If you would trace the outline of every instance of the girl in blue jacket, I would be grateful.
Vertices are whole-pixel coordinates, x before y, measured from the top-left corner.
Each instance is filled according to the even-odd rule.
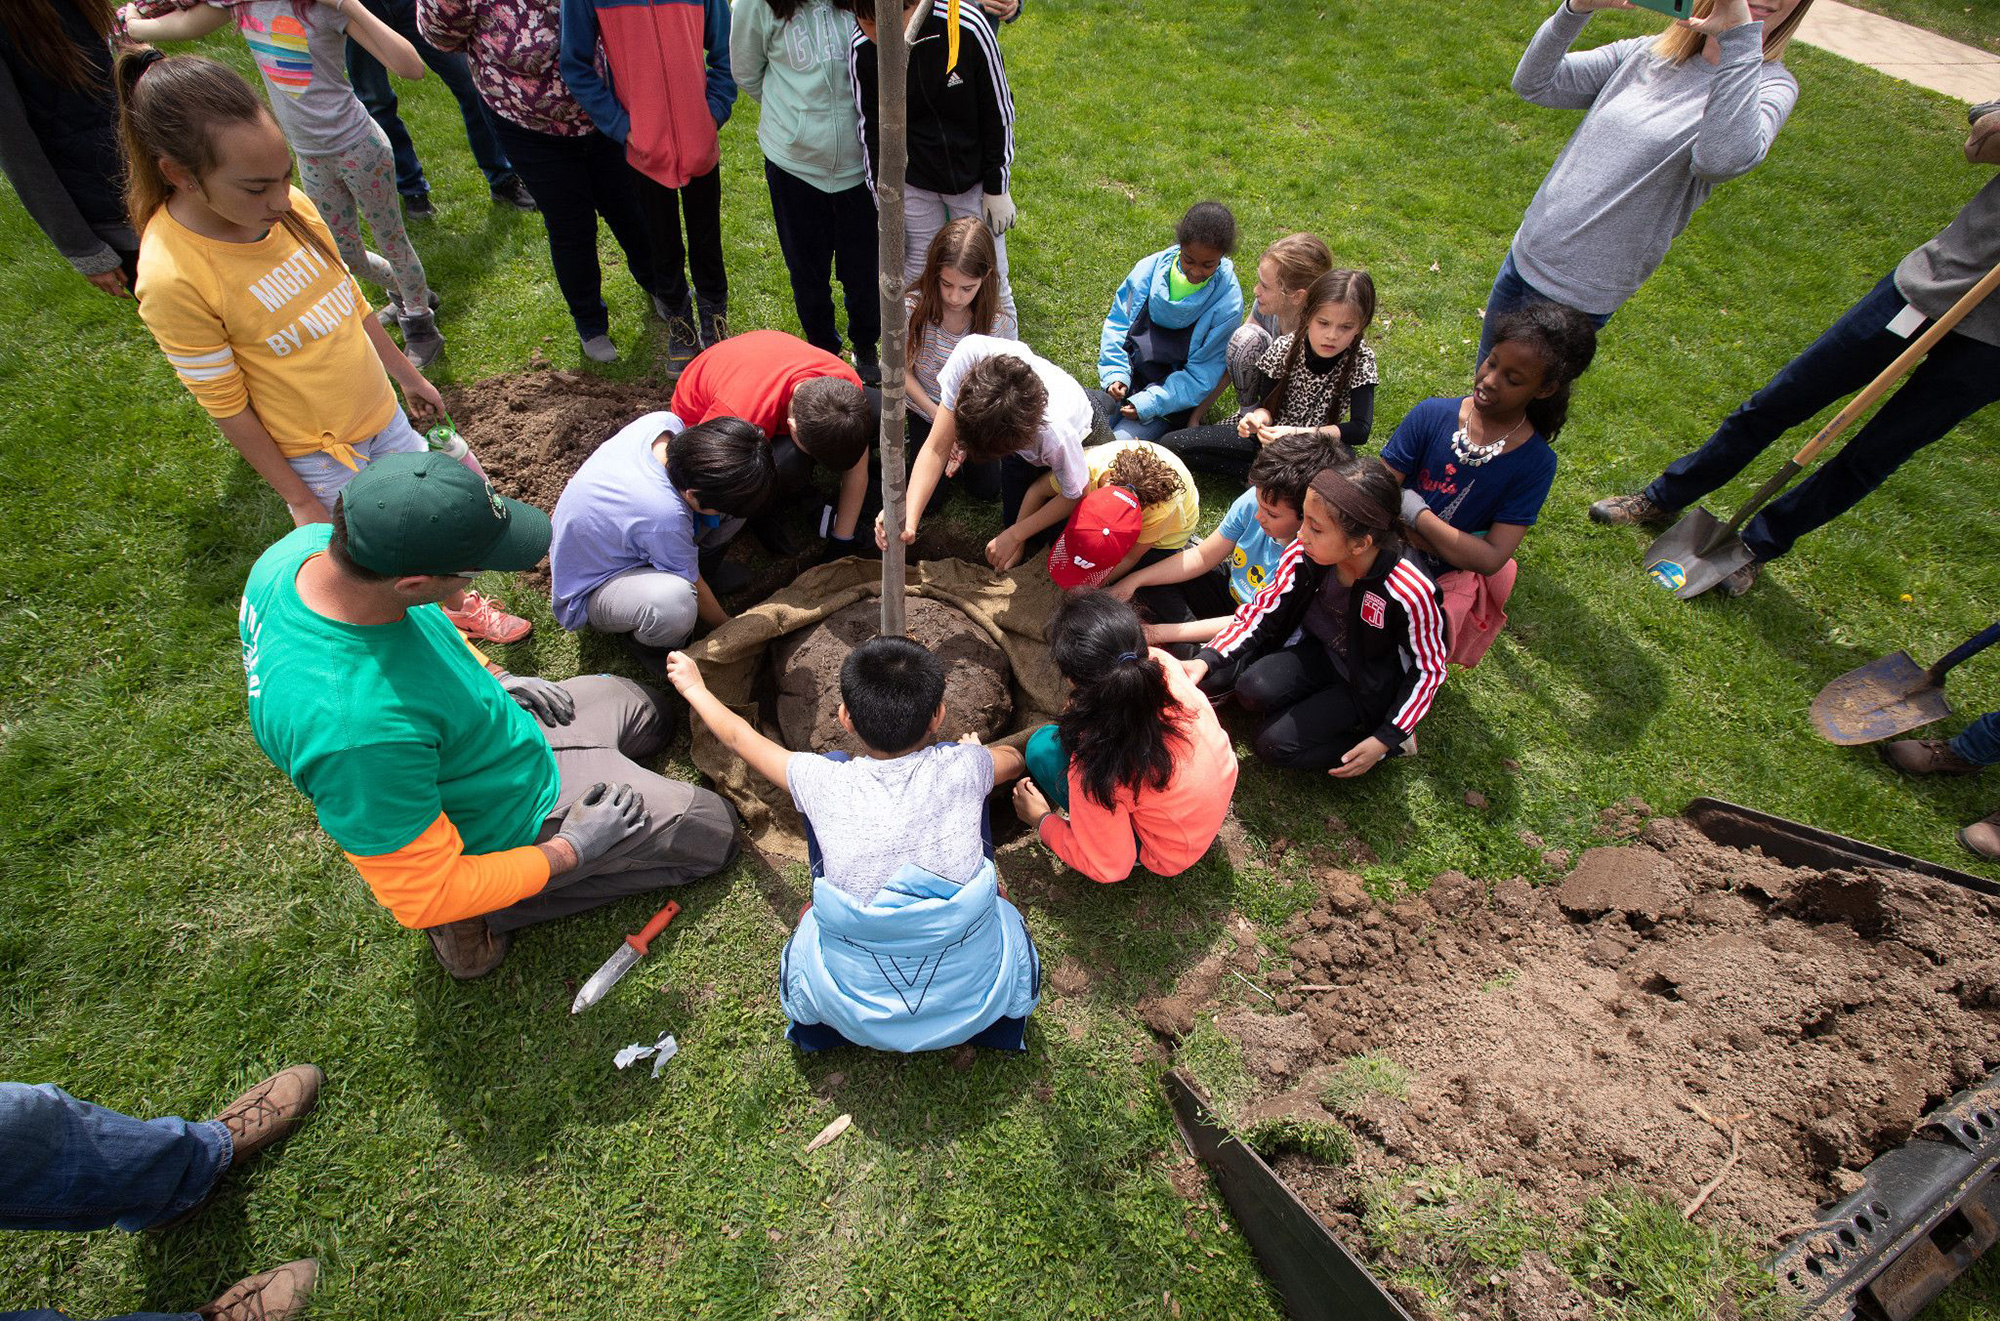
[[[1118,437],[1151,440],[1189,425],[1192,412],[1215,390],[1225,372],[1228,341],[1243,319],[1243,301],[1230,258],[1237,240],[1234,215],[1220,202],[1206,201],[1191,206],[1176,227],[1176,245],[1140,260],[1119,288],[1103,325],[1098,365],[1102,390],[1093,393],[1100,413],[1112,415],[1114,432]]]

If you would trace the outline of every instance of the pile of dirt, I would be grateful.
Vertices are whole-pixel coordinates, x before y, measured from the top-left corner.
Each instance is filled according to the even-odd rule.
[[[1923,1112],[2000,1064],[2000,900],[1903,871],[1815,872],[1714,843],[1677,818],[1634,825],[1634,842],[1588,849],[1560,885],[1536,888],[1518,877],[1493,887],[1452,872],[1390,907],[1375,903],[1351,874],[1324,872],[1320,902],[1288,926],[1290,963],[1264,972],[1277,1012],[1222,1012],[1215,1025],[1239,1044],[1260,1092],[1247,1115],[1337,1118],[1354,1132],[1355,1158],[1345,1167],[1316,1166],[1295,1185],[1328,1223],[1351,1230],[1361,1209],[1356,1191],[1373,1177],[1451,1166],[1505,1182],[1523,1209],[1573,1229],[1586,1198],[1626,1185],[1682,1206],[1725,1165],[1732,1128],[1741,1131],[1742,1156],[1699,1213],[1701,1220],[1734,1221],[1763,1249],[1812,1224],[1816,1207],[1859,1187],[1855,1170],[1909,1137]],[[1141,1002],[1148,1023],[1177,1035],[1213,1009],[1222,967],[1257,963],[1243,949],[1200,966],[1169,996]],[[1354,1096],[1339,1063],[1361,1054],[1388,1057],[1407,1084]]]
[[[872,598],[857,602],[782,640],[776,646],[777,687],[776,717],[788,747],[824,752],[839,748],[857,756],[866,752],[864,745],[845,730],[838,720],[840,667],[854,648],[879,634],[881,604]],[[1008,729],[1013,713],[1010,663],[1001,648],[963,612],[944,602],[913,596],[906,603],[906,634],[939,656],[946,666],[945,720],[939,734],[948,740],[970,732],[987,741]]]
[[[595,449],[639,415],[668,409],[672,387],[660,383],[608,381],[582,372],[547,370],[497,376],[465,385],[447,386],[440,390],[451,418],[501,493],[551,511],[569,479]]]

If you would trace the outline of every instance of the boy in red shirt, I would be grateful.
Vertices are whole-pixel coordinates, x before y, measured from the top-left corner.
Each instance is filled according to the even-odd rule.
[[[751,529],[773,555],[791,555],[800,552],[779,523],[777,500],[805,489],[814,461],[840,474],[838,496],[821,528],[829,541],[827,559],[857,552],[856,533],[868,491],[870,442],[879,423],[879,395],[867,388],[847,361],[782,331],[758,330],[728,338],[699,354],[678,379],[670,410],[690,427],[721,416],[740,417],[759,429],[771,442],[778,480],[773,512],[751,521]]]

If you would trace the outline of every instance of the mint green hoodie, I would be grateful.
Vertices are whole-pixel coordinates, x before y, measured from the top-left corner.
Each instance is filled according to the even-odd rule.
[[[764,155],[777,166],[827,192],[841,191],[865,183],[854,93],[848,70],[847,52],[856,28],[852,15],[834,10],[825,0],[807,0],[789,22],[778,21],[767,0],[735,0],[732,13],[731,64],[738,86],[761,106],[758,136]]]

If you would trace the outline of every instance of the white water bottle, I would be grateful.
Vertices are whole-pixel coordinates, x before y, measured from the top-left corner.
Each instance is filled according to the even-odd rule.
[[[452,457],[483,478],[487,475],[466,441],[456,430],[454,425],[447,419],[431,427],[425,434],[429,447]]]

